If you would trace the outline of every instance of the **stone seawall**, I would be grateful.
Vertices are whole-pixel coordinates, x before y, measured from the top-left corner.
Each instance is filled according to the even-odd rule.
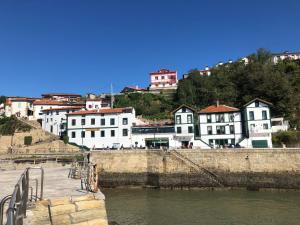
[[[209,175],[201,173],[195,169],[195,165],[204,168],[217,177],[220,182],[226,187],[247,187],[252,189],[263,188],[275,188],[300,189],[300,149],[249,149],[229,150],[177,150],[179,155],[188,159],[186,160],[181,160],[176,156],[175,152],[129,150],[131,151],[93,151],[91,155],[92,162],[96,163],[99,173],[99,181],[101,187],[138,186],[151,186],[167,188],[211,187],[218,187],[219,185]]]

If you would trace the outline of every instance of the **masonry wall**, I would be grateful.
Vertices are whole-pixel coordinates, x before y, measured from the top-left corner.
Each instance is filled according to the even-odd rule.
[[[229,150],[183,150],[177,151],[200,166],[209,170],[218,176],[225,186],[234,187],[269,188],[287,188],[300,189],[300,149],[286,149],[282,150],[274,149],[255,149]],[[170,153],[161,151],[93,151],[91,157],[92,162],[96,163],[98,168],[99,174],[100,186],[105,187],[132,186],[142,186],[149,185],[159,187],[214,187],[218,186],[208,177],[192,169],[190,165],[180,160]]]

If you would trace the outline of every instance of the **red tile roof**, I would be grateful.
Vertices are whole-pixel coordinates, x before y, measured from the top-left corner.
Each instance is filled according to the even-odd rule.
[[[84,107],[82,106],[69,106],[65,107],[57,108],[45,109],[41,111],[57,111],[61,110],[74,109],[81,109]]]
[[[235,112],[240,110],[237,108],[224,105],[212,105],[210,106],[209,106],[201,110],[200,109],[200,113],[213,113],[230,112]]]
[[[176,71],[171,71],[167,69],[161,69],[156,72],[151,72],[150,75],[154,75],[165,74],[176,73]]]
[[[73,112],[74,113],[70,113],[67,115],[83,115],[100,114],[111,114],[122,113],[127,109],[129,108],[109,108],[107,109],[90,110],[89,110]]]
[[[81,97],[81,95],[80,94],[66,93],[45,93],[41,95],[44,96],[56,96],[69,97],[67,96],[74,97]]]
[[[68,104],[67,102],[59,101],[44,99],[40,100],[38,100],[33,103],[35,105],[68,105]]]

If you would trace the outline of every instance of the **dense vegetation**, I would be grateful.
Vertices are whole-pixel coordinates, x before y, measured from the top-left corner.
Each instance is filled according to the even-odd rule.
[[[16,118],[17,117],[12,116],[10,117],[4,117],[0,118],[0,135],[12,135],[17,131],[30,131],[31,127],[28,125],[23,123]]]
[[[274,147],[282,147],[282,143],[283,144],[287,147],[300,147],[300,131],[281,131],[272,135],[272,139]]]
[[[157,118],[162,119],[169,118],[170,116],[169,112],[172,111],[173,107],[174,107],[172,101],[167,100],[162,94],[138,93],[130,93],[132,94],[119,95],[115,96],[114,108],[115,107],[126,107],[131,106],[135,108],[137,116],[138,115],[143,115],[143,117],[148,118]]]
[[[6,97],[4,96],[0,96],[0,104],[5,103],[6,99]]]
[[[236,62],[219,66],[213,69],[211,76],[200,76],[196,70],[190,71],[188,79],[179,80],[179,86],[177,92],[175,101],[178,105],[184,103],[200,108],[216,103],[217,98],[221,104],[225,104],[237,107],[241,107],[246,103],[254,98],[258,97],[273,103],[272,112],[272,116],[283,116],[290,121],[293,128],[300,128],[300,61],[284,60],[275,65],[271,62],[271,54],[261,48],[257,53],[249,56],[249,62],[246,66],[243,62]]]

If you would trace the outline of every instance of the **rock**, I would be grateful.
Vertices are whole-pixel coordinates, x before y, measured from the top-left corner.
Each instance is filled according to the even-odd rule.
[[[68,214],[67,215],[63,215],[53,216],[52,219],[53,225],[67,225],[71,224],[70,217]]]
[[[50,203],[51,205],[52,206],[65,205],[70,203],[70,199],[66,197],[62,198],[51,199]]]
[[[51,212],[52,216],[61,215],[75,212],[75,205],[73,204],[68,204],[64,205],[60,205],[52,207],[51,208]]]
[[[76,211],[80,211],[85,210],[98,208],[105,209],[105,205],[104,201],[100,200],[91,200],[89,201],[85,201],[75,202]]]
[[[77,223],[86,222],[92,219],[103,219],[107,220],[106,214],[106,210],[104,209],[92,209],[88,210],[82,211],[72,213],[70,214],[71,222],[76,224]]]

